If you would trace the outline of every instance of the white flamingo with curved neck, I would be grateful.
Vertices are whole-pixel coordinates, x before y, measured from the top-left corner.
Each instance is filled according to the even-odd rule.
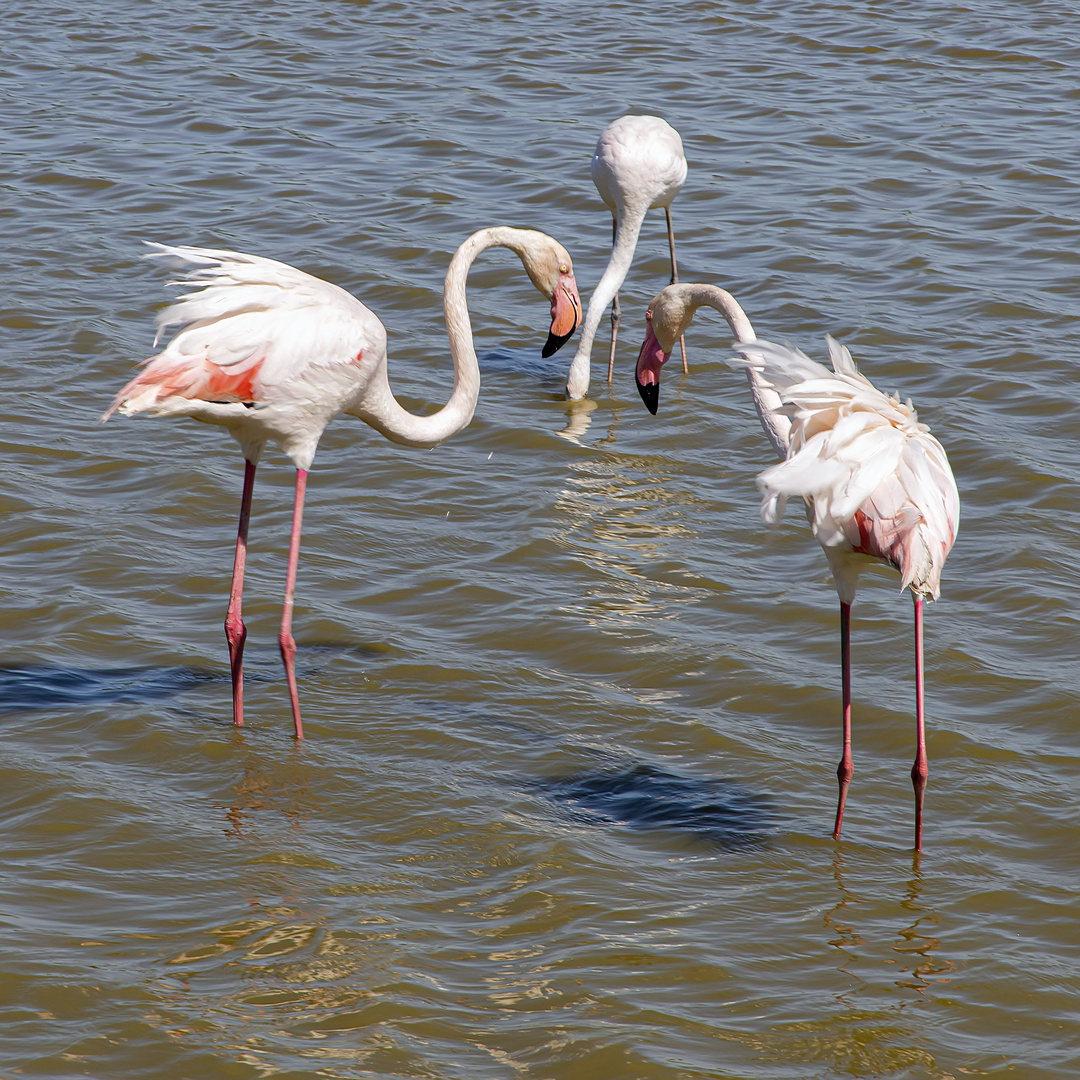
[[[535,287],[551,301],[551,325],[545,356],[566,341],[579,324],[581,309],[569,254],[551,237],[537,231],[495,226],[475,232],[456,250],[444,279],[444,310],[453,364],[453,387],[447,404],[432,415],[414,415],[397,403],[387,377],[386,331],[377,317],[347,291],[281,262],[237,252],[155,244],[151,256],[184,269],[181,283],[196,286],[157,317],[158,331],[179,327],[162,352],[146,361],[144,370],[119,391],[103,420],[115,413],[184,416],[225,427],[242,447],[245,471],[230,600],[225,623],[231,663],[234,725],[243,725],[243,653],[246,634],[241,605],[249,521],[256,464],[268,440],[280,445],[297,469],[284,604],[279,643],[287,677],[296,738],[303,738],[294,662],[296,647],[291,628],[306,479],[323,430],[341,412],[357,416],[393,442],[426,449],[437,445],[470,423],[479,394],[480,378],[465,295],[468,269],[480,251],[500,245],[517,253]]]
[[[618,292],[631,266],[640,230],[649,209],[663,207],[666,217],[672,269],[671,282],[678,281],[670,206],[686,179],[687,165],[679,133],[661,118],[644,115],[626,115],[612,122],[599,137],[591,165],[591,176],[601,196],[613,215],[613,245],[609,262],[590,299],[578,347],[567,376],[566,392],[571,399],[583,399],[589,387],[592,345],[607,305],[612,303],[611,332],[607,382],[611,382],[619,317]],[[686,371],[685,348],[682,361]]]
[[[728,322],[743,360],[730,362],[745,369],[764,432],[783,461],[762,473],[757,481],[764,494],[762,516],[769,524],[779,521],[789,496],[805,499],[811,527],[830,564],[840,602],[843,729],[843,755],[837,770],[839,792],[833,837],[839,838],[848,789],[854,772],[851,750],[850,611],[860,573],[872,559],[896,568],[914,600],[917,751],[911,774],[915,797],[915,849],[921,849],[924,794],[928,776],[925,736],[923,680],[923,601],[939,597],[941,573],[959,526],[959,495],[945,450],[918,419],[912,404],[883,394],[858,372],[847,349],[827,337],[832,371],[791,347],[758,340],[747,317],[729,293],[709,284],[670,285],[654,299],[647,313],[648,329],[635,372],[640,393],[651,413],[657,411],[660,369],[699,306],[715,307]]]

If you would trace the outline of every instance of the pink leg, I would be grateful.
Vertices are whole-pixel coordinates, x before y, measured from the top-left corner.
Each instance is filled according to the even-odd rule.
[[[234,726],[243,726],[243,680],[242,657],[247,634],[241,611],[244,573],[245,569],[248,531],[256,465],[246,459],[242,498],[235,554],[230,600],[225,621],[225,631],[229,647],[232,681]]]
[[[279,644],[285,668],[294,722],[295,738],[303,739],[302,724],[299,705],[294,662],[296,651],[296,645],[291,630],[302,523],[304,497],[306,488],[307,471],[298,469],[297,473],[292,527],[288,560],[287,577]]]
[[[923,621],[923,602],[920,596],[914,594],[915,643],[916,663],[915,673],[917,726],[917,753],[911,772],[915,796],[915,851],[921,850],[923,802],[929,771],[925,743],[924,710]]]
[[[839,840],[847,793],[854,771],[851,746],[850,639],[850,604],[840,603],[841,622],[842,703],[843,707],[843,754],[837,769],[839,787],[839,796],[833,838]]]
[[[670,284],[678,283],[678,277],[675,252],[675,246],[670,207],[665,207],[672,271]],[[684,336],[680,335],[680,345],[683,371],[684,375],[688,373],[688,365],[685,346]]]

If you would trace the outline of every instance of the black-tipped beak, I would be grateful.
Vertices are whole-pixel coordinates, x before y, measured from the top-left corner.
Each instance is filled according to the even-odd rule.
[[[640,396],[651,414],[656,415],[659,400],[660,370],[670,355],[664,353],[654,333],[652,325],[652,309],[646,315],[647,332],[635,369],[635,380]]]
[[[659,395],[659,383],[652,383],[647,385],[636,379],[636,385],[642,400],[651,414],[655,415],[658,409]]]
[[[547,339],[542,349],[542,357],[547,358],[551,356],[559,350],[569,339],[577,329],[576,323],[569,333],[561,335],[554,334],[554,331],[550,331]]]
[[[573,274],[564,266],[561,270],[559,282],[552,296],[551,305],[551,321],[549,335],[542,351],[542,356],[546,358],[554,354],[574,333],[580,324],[582,315],[581,304]]]

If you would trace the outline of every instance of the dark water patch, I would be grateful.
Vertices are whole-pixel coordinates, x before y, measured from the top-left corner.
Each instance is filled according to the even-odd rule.
[[[0,710],[7,711],[127,702],[141,702],[174,696],[198,684],[223,679],[221,674],[185,667],[165,667],[77,668],[42,663],[0,669]]]
[[[561,380],[560,387],[564,381],[573,353],[567,351],[568,346],[548,358],[541,357],[540,349],[514,349],[503,347],[492,350],[478,356],[478,364],[482,375],[510,374],[526,375],[539,381]]]
[[[551,800],[568,805],[578,823],[624,825],[636,830],[673,829],[692,833],[728,850],[762,843],[775,836],[779,823],[769,798],[722,779],[683,776],[651,765],[641,764],[629,768],[589,770],[570,776],[535,782],[534,787]]]

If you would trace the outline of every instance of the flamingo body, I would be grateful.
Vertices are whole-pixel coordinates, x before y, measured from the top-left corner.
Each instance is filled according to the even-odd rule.
[[[777,522],[790,495],[807,499],[812,532],[828,556],[841,602],[852,603],[858,578],[867,558],[883,561],[901,573],[901,587],[932,601],[939,596],[941,574],[959,526],[959,495],[943,446],[918,419],[912,404],[881,392],[856,370],[849,351],[830,337],[828,341],[832,371],[793,348],[760,341],[736,346],[761,380],[781,398],[791,422],[786,461],[763,472],[757,480],[765,496],[761,514],[768,523]]]
[[[683,185],[687,175],[687,165],[680,136],[674,128],[661,118],[647,115],[626,115],[612,122],[600,135],[590,165],[590,175],[601,197],[614,217],[630,208],[643,210],[669,207]]]
[[[840,601],[844,748],[837,772],[840,789],[833,836],[839,837],[847,792],[854,770],[851,753],[849,616],[859,576],[872,559],[895,567],[915,604],[917,753],[912,773],[916,805],[915,848],[921,848],[923,798],[928,774],[924,729],[922,603],[939,597],[942,570],[959,528],[959,494],[944,448],[919,419],[912,404],[882,393],[856,369],[849,350],[827,337],[832,371],[796,349],[758,339],[741,308],[729,294],[713,285],[671,285],[655,298],[647,314],[648,331],[637,364],[637,384],[649,411],[657,412],[660,370],[699,306],[708,305],[722,312],[736,337],[735,347],[743,359],[730,363],[744,367],[763,429],[782,460],[757,478],[763,494],[762,515],[767,522],[778,523],[788,497],[803,497],[813,533],[829,560]]]
[[[179,328],[169,341],[119,393],[104,418],[116,413],[185,416],[226,427],[242,445],[246,459],[256,461],[268,440],[279,444],[298,469],[310,469],[320,435],[334,418],[357,402],[386,358],[386,332],[377,317],[346,290],[281,262],[237,252],[155,244],[156,251],[147,257],[185,268],[184,283],[199,286],[157,315],[158,338],[171,327]]]
[[[246,461],[230,603],[225,623],[232,667],[234,724],[243,723],[242,658],[246,632],[240,610],[255,467],[268,440],[279,444],[298,469],[280,644],[288,682],[296,737],[302,738],[291,625],[306,479],[324,428],[341,412],[358,416],[393,442],[414,447],[433,447],[470,423],[478,396],[480,379],[465,296],[467,272],[479,252],[497,245],[517,252],[533,284],[551,301],[551,327],[545,351],[557,349],[577,329],[581,308],[569,255],[561,245],[541,232],[495,227],[474,232],[456,251],[446,275],[444,309],[454,368],[453,388],[446,406],[431,415],[417,416],[404,409],[392,394],[387,377],[386,333],[379,319],[349,292],[284,263],[238,252],[155,244],[151,257],[181,268],[181,283],[195,287],[157,317],[158,337],[171,326],[177,330],[161,352],[144,362],[144,369],[120,390],[103,420],[117,412],[189,417],[225,427],[239,443]]]
[[[630,268],[642,224],[649,209],[662,208],[667,212],[671,242],[672,280],[677,281],[673,239],[670,233],[670,205],[686,180],[687,165],[679,133],[660,117],[628,114],[612,122],[600,135],[590,166],[591,177],[602,199],[612,213],[615,232],[610,260],[589,302],[581,337],[567,378],[567,394],[572,400],[584,397],[589,387],[591,350],[600,321],[608,305],[614,301],[612,354],[618,322],[617,294]]]

